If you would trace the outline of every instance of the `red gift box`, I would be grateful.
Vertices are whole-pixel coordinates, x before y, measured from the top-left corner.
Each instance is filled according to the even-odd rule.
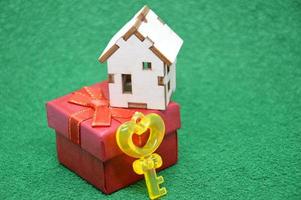
[[[47,111],[48,125],[56,131],[56,137],[57,153],[59,162],[108,195],[113,192],[137,181],[144,177],[133,172],[132,164],[135,159],[124,154],[119,148],[116,142],[115,133],[122,121],[129,121],[131,116],[127,116],[123,119],[113,113],[111,119],[109,119],[110,123],[105,126],[96,127],[92,127],[92,123],[96,122],[92,115],[81,120],[81,123],[73,123],[72,118],[76,113],[80,113],[88,108],[78,104],[70,103],[70,99],[72,99],[74,94],[69,94],[51,101],[46,104]],[[170,166],[177,162],[177,154],[178,150],[177,141],[177,131],[180,127],[180,113],[178,104],[171,102],[165,111],[138,109],[125,109],[126,112],[134,113],[136,110],[145,114],[152,112],[159,114],[164,120],[166,128],[166,132],[163,142],[156,151],[163,158],[163,165],[157,170],[161,170]],[[107,81],[93,85],[89,88],[101,90],[105,99],[108,97],[108,86]],[[133,138],[137,145],[143,145],[148,139],[147,133],[138,138]],[[104,114],[101,109],[98,117],[108,119]],[[69,133],[73,131],[78,134]],[[91,112],[94,110],[88,107]],[[78,128],[78,132],[74,129]]]

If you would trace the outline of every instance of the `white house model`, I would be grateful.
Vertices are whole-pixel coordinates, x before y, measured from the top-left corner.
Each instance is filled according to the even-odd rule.
[[[176,87],[176,57],[184,41],[151,10],[145,5],[128,23],[124,25],[122,29],[117,32],[110,41],[105,49],[99,57],[99,61],[103,63],[107,60],[110,104],[113,107],[142,108],[164,110],[168,104],[171,96]]]

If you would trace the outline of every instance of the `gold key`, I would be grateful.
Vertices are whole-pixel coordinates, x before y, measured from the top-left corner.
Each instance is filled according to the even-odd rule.
[[[160,188],[160,184],[164,182],[163,176],[157,176],[155,168],[156,169],[162,166],[162,159],[160,155],[153,152],[158,148],[162,141],[164,137],[165,131],[165,127],[163,119],[159,115],[152,113],[145,116],[141,112],[136,112],[130,121],[120,125],[116,133],[116,137],[117,143],[121,150],[128,155],[132,157],[139,158],[133,162],[133,168],[135,172],[140,175],[144,174],[145,180],[147,187],[150,199],[155,199],[164,195],[168,192],[165,187]],[[141,135],[149,130],[150,134],[146,144],[142,147],[139,147],[134,144],[132,138],[133,134]]]

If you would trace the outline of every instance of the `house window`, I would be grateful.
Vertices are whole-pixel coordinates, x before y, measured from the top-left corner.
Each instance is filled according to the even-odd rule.
[[[143,71],[144,70],[151,70],[151,62],[142,62]]]
[[[122,74],[122,87],[123,93],[132,93],[132,79],[130,74]]]
[[[164,85],[164,77],[158,76],[158,85],[162,85],[160,86]]]
[[[167,85],[168,87],[168,91],[170,91],[170,81],[169,80]]]
[[[108,83],[114,83],[114,74],[108,74]]]
[[[167,66],[167,74],[168,74],[170,70],[170,66],[168,64]]]

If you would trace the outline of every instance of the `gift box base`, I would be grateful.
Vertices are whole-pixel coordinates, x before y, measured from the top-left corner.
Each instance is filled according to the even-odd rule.
[[[144,176],[135,174],[132,168],[132,164],[135,159],[123,154],[106,161],[102,161],[95,157],[91,154],[86,151],[79,146],[73,143],[67,138],[60,133],[56,131],[56,135],[57,153],[59,162],[74,172],[97,188],[101,190],[104,194],[109,194],[122,188],[134,183],[139,180]],[[165,136],[164,140],[156,152],[162,157],[163,161],[163,165],[157,171],[164,169],[173,165],[177,162],[177,154],[178,150],[177,139],[177,132],[175,131]]]

